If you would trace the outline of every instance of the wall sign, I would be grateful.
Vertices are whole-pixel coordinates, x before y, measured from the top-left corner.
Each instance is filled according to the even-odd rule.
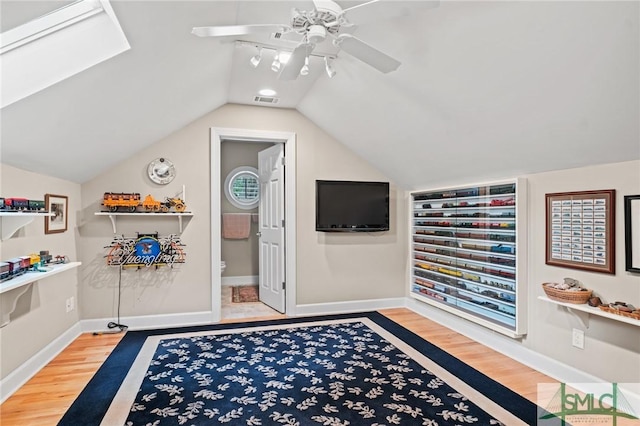
[[[106,257],[108,266],[131,267],[153,267],[167,266],[172,267],[176,264],[185,263],[186,254],[181,247],[184,247],[177,235],[170,235],[166,237],[160,237],[156,234],[138,234],[138,236],[129,238],[122,236],[116,236],[109,246],[109,252]]]
[[[601,191],[589,191],[546,194],[546,264],[613,274],[615,273],[615,190],[603,190]]]

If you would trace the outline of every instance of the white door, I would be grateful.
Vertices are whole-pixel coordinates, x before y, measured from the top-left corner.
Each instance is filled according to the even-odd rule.
[[[279,312],[285,313],[285,268],[284,191],[284,144],[278,143],[273,146],[260,152],[258,156],[260,185],[259,224],[259,297],[261,301]]]

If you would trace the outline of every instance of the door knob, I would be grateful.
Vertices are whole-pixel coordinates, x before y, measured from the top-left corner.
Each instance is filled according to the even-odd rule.
[[[258,232],[255,234],[259,237],[257,238],[260,238],[262,234],[260,233],[262,232]]]

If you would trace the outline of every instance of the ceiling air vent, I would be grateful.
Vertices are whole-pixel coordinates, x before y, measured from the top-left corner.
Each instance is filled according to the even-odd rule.
[[[279,98],[274,97],[262,96],[255,96],[254,98],[254,102],[271,104],[275,104],[278,103],[279,99]]]

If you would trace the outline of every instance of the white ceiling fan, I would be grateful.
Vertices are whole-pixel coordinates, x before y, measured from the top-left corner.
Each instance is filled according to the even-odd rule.
[[[332,0],[313,0],[314,8],[308,11],[293,10],[293,15],[290,24],[260,24],[194,27],[191,33],[201,37],[223,37],[270,33],[297,33],[302,39],[279,74],[280,80],[295,80],[316,46],[330,37],[336,47],[385,74],[395,70],[402,64],[397,60],[343,30],[370,21],[406,15],[420,8],[439,6],[439,1],[424,0],[402,1],[372,0],[344,9]]]

